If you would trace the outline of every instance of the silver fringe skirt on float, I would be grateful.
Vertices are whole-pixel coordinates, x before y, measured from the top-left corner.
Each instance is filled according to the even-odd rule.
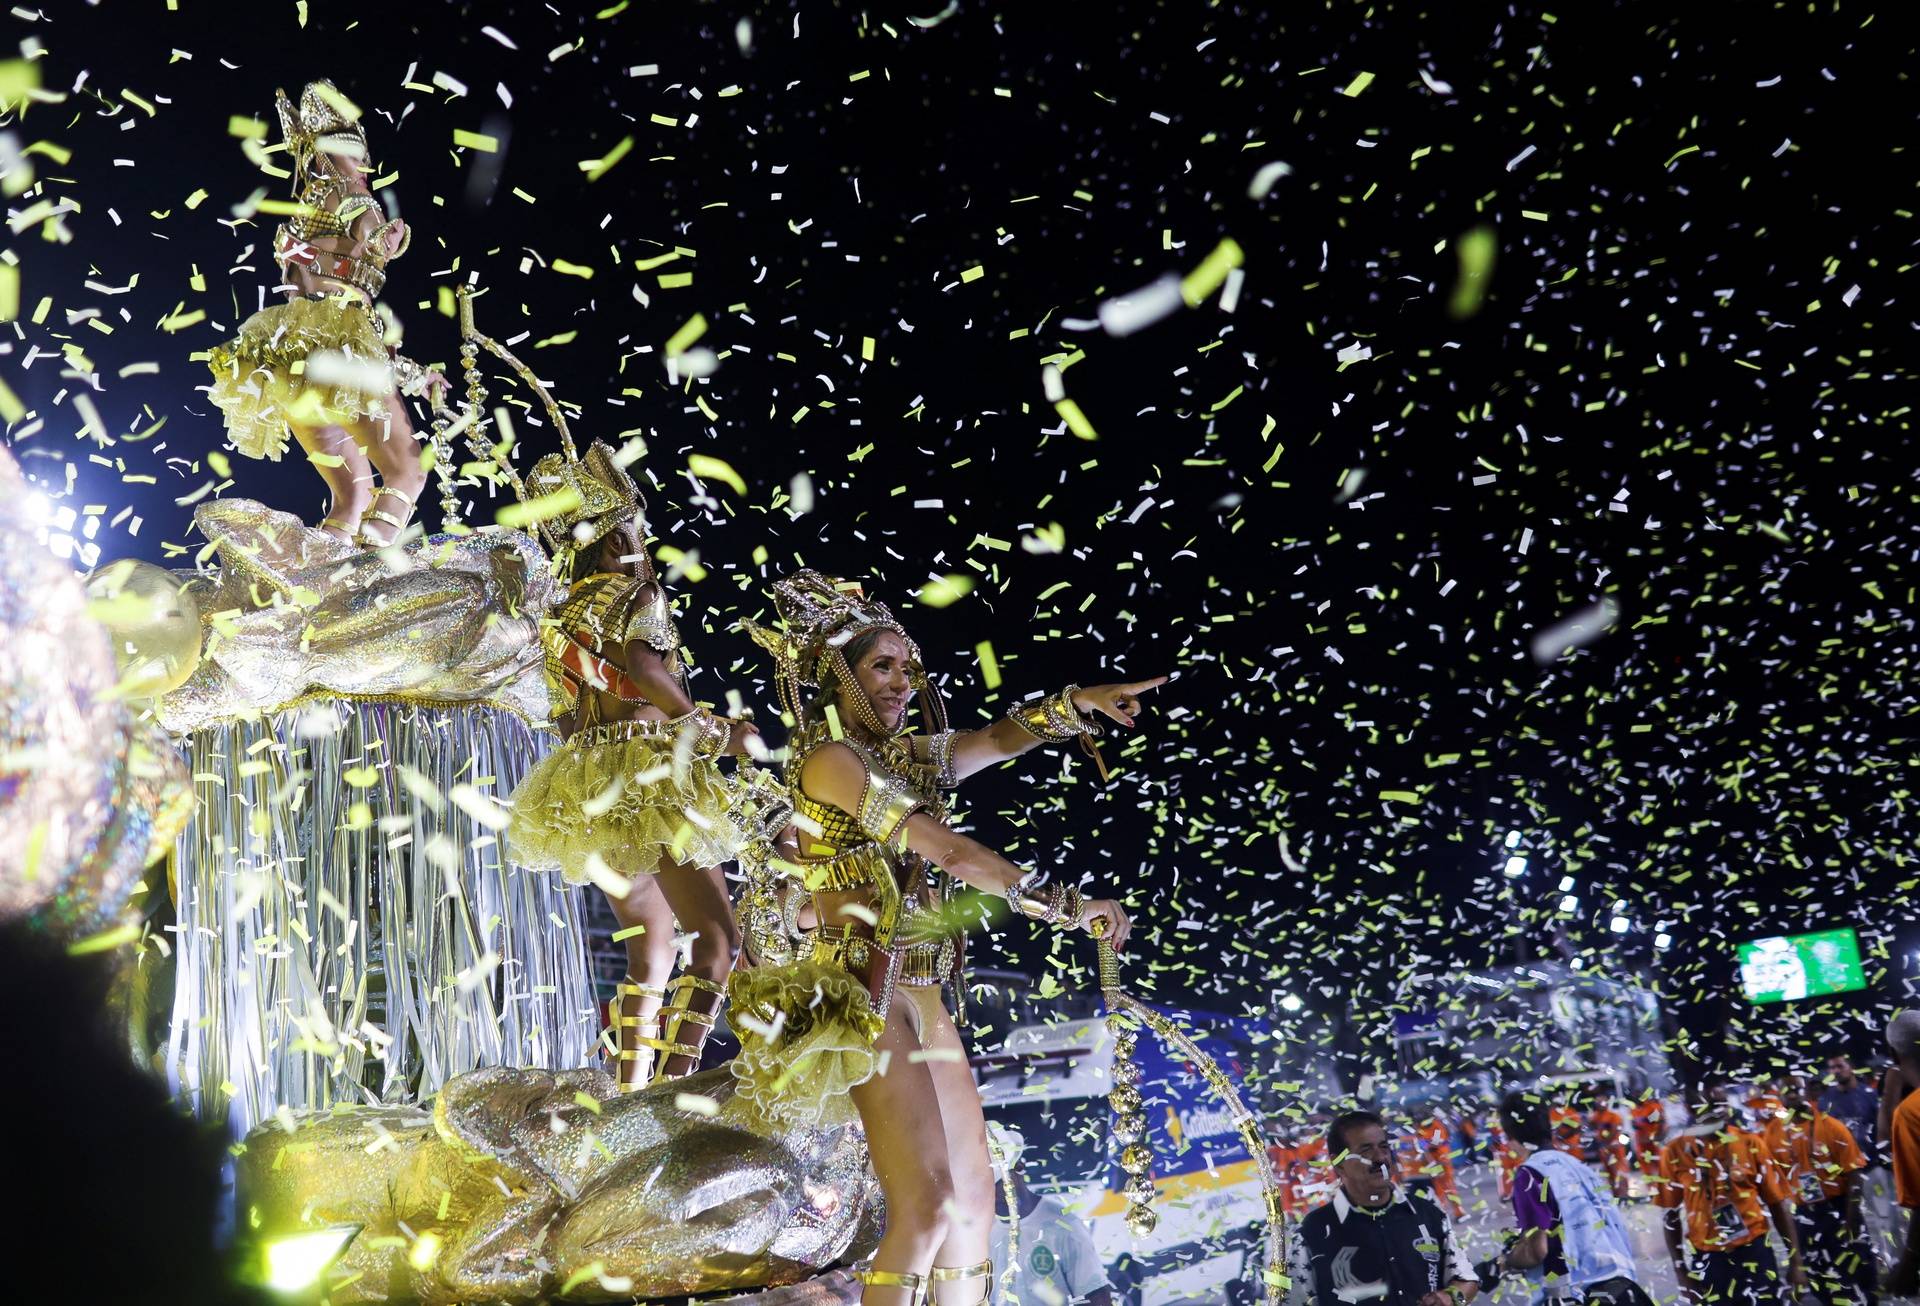
[[[571,1069],[589,1062],[600,1027],[587,964],[580,896],[560,879],[515,869],[504,849],[505,798],[550,745],[511,712],[484,706],[445,707],[325,696],[256,720],[203,726],[184,740],[197,797],[197,816],[176,846],[176,986],[167,1057],[169,1081],[203,1118],[226,1118],[238,1138],[283,1107],[296,1112],[347,1102],[415,1102],[455,1075],[487,1065]]]

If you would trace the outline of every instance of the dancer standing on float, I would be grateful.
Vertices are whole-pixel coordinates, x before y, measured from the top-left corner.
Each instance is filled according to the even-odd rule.
[[[289,430],[315,464],[333,497],[320,528],[339,541],[385,548],[404,530],[426,478],[419,441],[400,393],[426,394],[445,380],[390,348],[391,332],[376,307],[389,261],[405,253],[411,237],[406,223],[387,217],[367,185],[373,166],[357,110],[330,82],[323,80],[307,85],[296,108],[281,91],[276,104],[295,184],[294,211],[275,233],[274,250],[288,302],[268,306],[247,319],[234,339],[210,351],[211,400],[223,410],[228,433],[239,453],[278,462],[287,448]]]
[[[932,1282],[939,1306],[979,1306],[991,1297],[990,1231],[994,1200],[983,1113],[960,1036],[942,998],[941,985],[959,979],[953,926],[939,909],[953,880],[1008,901],[1014,910],[1064,929],[1103,927],[1116,947],[1125,945],[1130,921],[1121,906],[1022,868],[948,825],[943,789],[1040,744],[1099,734],[1098,714],[1131,728],[1145,693],[1166,678],[1064,691],[1017,706],[992,726],[964,733],[947,729],[939,697],[929,686],[918,647],[884,605],[863,597],[858,587],[803,570],[773,587],[785,635],[745,623],[750,635],[774,656],[783,706],[796,722],[786,765],[801,871],[817,922],[805,954],[786,964],[739,971],[729,985],[743,1050],[732,1064],[739,1092],[775,1122],[817,1119],[847,1093],[861,1119],[886,1202],[887,1230],[862,1280],[864,1301],[916,1304]],[[917,694],[931,730],[917,735],[905,730],[908,707]]]
[[[510,798],[509,846],[514,860],[529,868],[601,883],[625,934],[630,973],[616,989],[614,1028],[619,1085],[629,1091],[692,1073],[722,1005],[741,939],[720,867],[739,851],[737,786],[715,765],[718,757],[743,755],[752,724],[714,715],[690,698],[672,606],[647,554],[644,499],[612,448],[598,440],[578,459],[564,416],[528,370],[497,348],[542,396],[565,450],[537,461],[521,488],[531,501],[558,494],[569,507],[539,525],[553,552],[556,575],[578,577],[546,626],[548,680],[564,745],[539,763]],[[670,984],[675,919],[689,939],[687,966]]]

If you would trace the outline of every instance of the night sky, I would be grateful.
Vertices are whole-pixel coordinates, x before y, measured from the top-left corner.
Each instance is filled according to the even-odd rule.
[[[272,90],[328,75],[363,108],[387,199],[416,229],[386,293],[417,359],[452,363],[456,336],[441,289],[475,278],[482,328],[513,345],[573,407],[580,437],[645,438],[654,533],[706,569],[678,586],[701,694],[776,710],[763,664],[733,622],[768,610],[765,583],[797,562],[866,580],[916,631],[959,725],[982,723],[1024,692],[1179,670],[1102,788],[1085,762],[1044,751],[968,787],[969,817],[984,839],[1128,897],[1139,920],[1134,977],[1164,999],[1235,1011],[1301,996],[1290,1030],[1376,1056],[1403,975],[1549,956],[1617,975],[1650,965],[1679,1022],[1674,1051],[1737,1068],[1849,1034],[1895,993],[1912,930],[1914,508],[1910,313],[1899,305],[1914,268],[1912,41],[1869,5],[977,5],[357,5],[144,0],[7,17],[8,94],[36,75],[44,98],[4,123],[17,305],[0,338],[13,450],[64,505],[101,508],[100,554],[190,565],[192,498],[216,491],[320,516],[321,483],[299,462],[218,464],[203,352],[261,302],[274,219],[233,216],[256,188],[286,192],[245,158],[231,118],[272,123]],[[1745,1017],[1730,996],[1736,939],[1850,923],[1880,952],[1869,999]],[[1130,335],[1102,328],[1102,305],[1237,253],[1236,276]],[[718,370],[674,384],[663,346],[698,313]],[[1047,942],[1019,924],[995,945],[1031,970]],[[921,586],[953,575],[974,588],[945,607],[914,604]],[[1593,629],[1576,651],[1539,635],[1585,613]],[[725,460],[745,487],[688,472],[691,455]],[[988,641],[1006,682],[989,697],[976,647]],[[523,467],[553,436],[523,413]],[[1529,869],[1503,875],[1513,829]],[[471,522],[498,506],[470,490]]]

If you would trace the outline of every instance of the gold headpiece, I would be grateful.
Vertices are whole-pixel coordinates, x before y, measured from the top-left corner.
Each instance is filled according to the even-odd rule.
[[[888,629],[900,637],[909,652],[909,675],[936,732],[945,729],[944,705],[926,675],[920,648],[883,602],[867,597],[859,583],[837,579],[805,568],[773,585],[774,602],[784,630],[776,632],[745,619],[740,626],[775,659],[775,678],[782,705],[798,725],[808,725],[809,705],[800,691],[802,686],[818,689],[832,681],[856,688],[857,683],[844,657],[844,647],[858,636],[876,629]]]
[[[372,168],[366,135],[359,123],[359,110],[327,79],[310,82],[303,90],[297,109],[284,91],[276,91],[276,105],[284,141],[298,172],[305,175],[320,152],[355,158],[364,171]]]

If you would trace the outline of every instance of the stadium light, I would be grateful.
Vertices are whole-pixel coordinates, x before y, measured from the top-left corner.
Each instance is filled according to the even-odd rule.
[[[1560,909],[1563,913],[1570,914],[1577,913],[1579,906],[1579,899],[1575,896],[1570,894],[1561,898]]]
[[[1303,1001],[1296,995],[1290,993],[1282,996],[1279,1001],[1279,1005],[1284,1011],[1293,1012],[1300,1010]]]
[[[1505,837],[1505,846],[1510,849],[1515,847],[1519,844],[1521,837],[1521,832],[1517,830],[1510,830]]]
[[[1654,941],[1655,949],[1664,950],[1670,947],[1672,942],[1672,936],[1664,931],[1657,934]]]
[[[1610,926],[1612,932],[1616,934],[1626,934],[1631,927],[1631,923],[1627,917],[1616,915],[1611,919]]]
[[[1528,858],[1523,855],[1515,855],[1508,858],[1504,870],[1507,877],[1511,878],[1523,875],[1528,866]]]
[[[1562,877],[1559,883],[1559,890],[1564,893],[1573,890],[1575,883],[1575,877],[1569,874]]]

